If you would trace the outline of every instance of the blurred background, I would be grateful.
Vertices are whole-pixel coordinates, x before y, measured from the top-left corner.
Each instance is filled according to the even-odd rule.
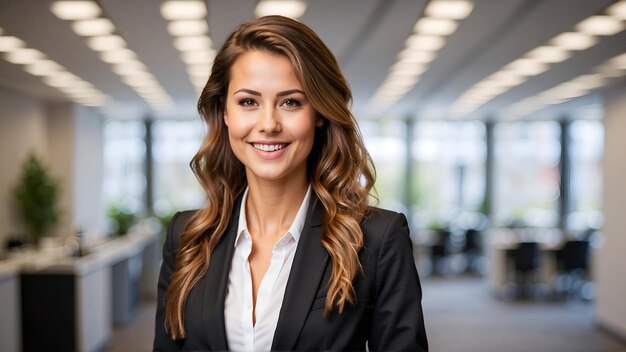
[[[203,207],[204,195],[188,165],[206,132],[197,115],[196,100],[209,74],[213,57],[227,36],[241,21],[267,14],[282,14],[299,20],[314,29],[335,54],[354,92],[353,110],[377,169],[376,195],[378,206],[404,212],[409,219],[416,265],[422,279],[425,320],[432,351],[626,351],[625,214],[626,138],[626,0],[311,0],[307,1],[233,0],[102,0],[94,1],[0,0],[0,351],[38,350],[135,351],[152,349],[156,288],[165,225],[176,211]]]

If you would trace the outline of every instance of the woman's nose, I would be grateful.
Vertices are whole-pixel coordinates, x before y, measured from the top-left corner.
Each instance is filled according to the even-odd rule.
[[[271,133],[275,133],[280,131],[280,123],[278,117],[277,112],[271,105],[266,105],[266,107],[262,108],[260,114],[258,126],[260,132]]]

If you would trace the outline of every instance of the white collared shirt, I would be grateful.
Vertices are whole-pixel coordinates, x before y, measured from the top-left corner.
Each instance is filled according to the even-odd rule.
[[[310,185],[290,228],[276,243],[273,247],[271,261],[258,289],[255,312],[257,324],[253,324],[252,310],[253,306],[252,281],[248,258],[252,248],[252,242],[247,224],[245,206],[248,193],[248,188],[244,193],[241,205],[234,253],[229,275],[228,288],[225,304],[225,327],[229,350],[234,351],[270,351],[288,279],[299,239],[305,223],[311,190]]]

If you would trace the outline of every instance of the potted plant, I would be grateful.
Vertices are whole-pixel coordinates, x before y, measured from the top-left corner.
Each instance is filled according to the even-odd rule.
[[[40,239],[53,226],[58,222],[60,212],[58,207],[58,203],[60,187],[58,181],[54,179],[46,168],[34,153],[30,153],[23,167],[19,183],[14,190],[14,195],[18,205],[18,209],[27,231],[35,245],[38,245]]]
[[[108,216],[111,222],[111,233],[118,235],[124,235],[128,233],[130,228],[135,224],[137,220],[137,216],[130,210],[120,204],[111,204],[108,209]]]

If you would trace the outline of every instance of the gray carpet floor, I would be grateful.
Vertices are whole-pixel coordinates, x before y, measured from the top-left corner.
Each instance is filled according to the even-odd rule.
[[[562,302],[528,301],[516,302],[497,300],[488,289],[486,281],[474,278],[428,278],[423,281],[423,305],[427,332],[431,351],[534,351],[626,351],[626,342],[619,339],[595,327],[593,316],[593,304],[577,300]],[[135,319],[125,327],[115,329],[113,337],[107,351],[111,352],[140,351],[150,351],[152,343],[155,303],[143,303]]]

